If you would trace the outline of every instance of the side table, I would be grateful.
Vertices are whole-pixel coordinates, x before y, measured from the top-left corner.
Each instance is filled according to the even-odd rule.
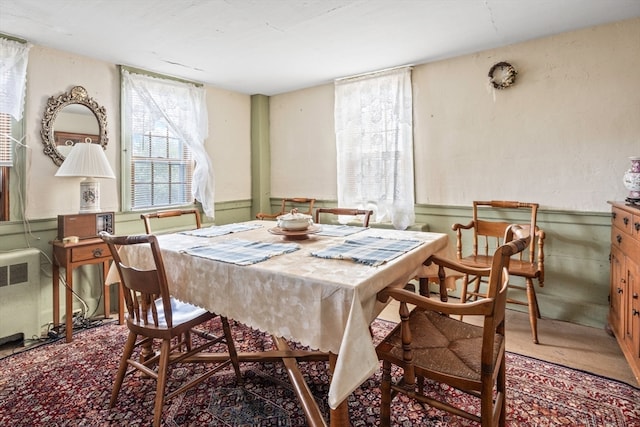
[[[66,342],[72,342],[73,326],[73,269],[79,266],[95,264],[102,264],[103,270],[103,283],[104,288],[103,297],[105,318],[110,316],[109,284],[106,283],[106,278],[112,258],[108,246],[99,238],[83,239],[76,243],[65,243],[59,240],[52,241],[53,253],[52,275],[53,279],[53,320],[54,326],[60,326],[60,300],[59,295],[60,267],[64,268],[66,285],[65,290],[65,326]],[[118,284],[118,318],[119,324],[124,324],[124,296],[121,288]]]

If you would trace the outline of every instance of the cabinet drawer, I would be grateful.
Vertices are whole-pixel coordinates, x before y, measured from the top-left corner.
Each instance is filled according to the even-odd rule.
[[[627,211],[620,209],[616,207],[612,207],[612,224],[629,235],[633,234],[633,227],[634,215]],[[636,218],[636,220],[640,220],[640,218]]]
[[[74,248],[71,251],[71,262],[77,262],[85,260],[89,260],[93,259],[109,257],[111,256],[109,249],[106,243],[98,244]]]
[[[634,214],[631,226],[631,231],[635,238],[640,240],[640,214]]]
[[[611,232],[611,241],[612,245],[620,249],[623,254],[627,257],[633,260],[640,260],[640,240],[623,232],[623,231],[616,227],[612,227]]]

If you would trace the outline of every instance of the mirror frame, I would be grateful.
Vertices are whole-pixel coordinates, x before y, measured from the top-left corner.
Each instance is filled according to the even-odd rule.
[[[50,157],[57,166],[61,165],[65,158],[57,149],[54,136],[54,123],[57,116],[64,107],[73,104],[78,104],[86,106],[94,115],[98,121],[99,129],[99,143],[105,150],[108,142],[106,111],[104,107],[99,105],[93,98],[89,97],[85,88],[81,86],[75,86],[68,92],[63,93],[57,97],[51,96],[48,100],[43,119],[42,124],[41,136],[44,147],[44,153]]]

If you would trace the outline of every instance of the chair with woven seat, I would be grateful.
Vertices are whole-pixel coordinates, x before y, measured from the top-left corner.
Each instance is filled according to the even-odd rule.
[[[361,220],[363,228],[369,226],[370,217],[374,212],[371,210],[366,210],[347,208],[317,208],[315,212],[315,224],[321,223],[320,219],[323,215],[344,216],[351,216],[362,219]]]
[[[376,349],[383,368],[381,395],[380,426],[390,427],[391,413],[391,402],[398,393],[405,394],[418,401],[436,408],[480,423],[484,427],[505,425],[506,415],[505,372],[505,310],[509,275],[507,270],[511,256],[522,251],[528,246],[531,237],[527,235],[500,246],[493,254],[491,268],[474,268],[435,255],[425,261],[425,265],[437,264],[439,271],[439,277],[442,282],[450,272],[488,275],[488,289],[484,299],[467,303],[450,303],[419,295],[412,291],[400,288],[387,288],[378,294],[378,300],[385,302],[390,297],[400,302],[400,312],[401,322],[381,342]],[[431,382],[446,384],[480,399],[480,413],[456,406],[431,391],[441,389],[436,385],[432,387]],[[480,316],[483,320],[480,326],[450,317],[455,315]],[[402,376],[393,382],[391,373],[392,364],[402,369]],[[410,312],[409,305],[415,306]]]
[[[149,377],[157,380],[155,402],[153,409],[153,426],[160,426],[169,369],[176,364],[184,363],[210,363],[210,369],[192,378],[187,379],[178,387],[174,387],[166,396],[166,400],[197,385],[217,372],[230,366],[234,369],[238,382],[242,382],[238,356],[234,345],[228,320],[206,310],[174,299],[169,292],[165,268],[157,239],[154,235],[114,236],[102,231],[99,235],[109,247],[120,277],[128,315],[126,321],[129,332],[112,390],[110,407],[114,407],[126,374],[137,370]],[[154,263],[153,268],[139,268],[124,261],[119,252],[131,245],[147,245],[153,257]],[[195,329],[219,316],[223,332],[217,335],[212,331]],[[228,357],[220,357],[220,353],[212,353],[211,347],[225,344],[228,351]],[[152,348],[154,341],[161,341],[157,354]],[[140,358],[132,358],[135,348],[140,348]],[[207,362],[206,355],[212,356]],[[197,333],[199,340],[194,339]]]
[[[457,260],[463,264],[475,267],[489,267],[492,262],[491,252],[503,243],[506,229],[513,223],[519,222],[512,218],[517,211],[524,211],[529,218],[529,222],[520,224],[523,228],[534,230],[529,247],[515,259],[511,260],[509,270],[510,275],[524,278],[524,285],[511,282],[509,288],[526,291],[526,301],[515,298],[513,292],[509,293],[508,303],[528,306],[529,317],[533,342],[538,344],[537,319],[541,317],[533,280],[537,279],[539,286],[544,287],[544,248],[545,232],[537,226],[537,216],[538,204],[513,201],[473,201],[473,217],[471,222],[465,225],[461,224],[455,224],[451,227],[457,234]],[[481,284],[487,280],[481,276],[474,276],[467,275],[463,277],[460,297],[462,302],[482,296]],[[465,255],[464,250],[470,251]]]
[[[310,215],[314,214],[313,213],[313,207],[315,202],[315,198],[283,198],[282,201],[280,211],[273,213],[263,213],[261,212],[256,214],[256,218],[261,220],[266,219],[274,219],[281,215],[291,212],[292,209],[297,209],[299,213]]]
[[[183,216],[193,215],[193,222],[185,227],[192,228],[201,228],[201,218],[199,210],[194,208],[189,209],[179,209],[165,210],[142,214],[140,217],[144,221],[145,231],[148,235],[152,233],[152,223],[162,219],[175,218]]]

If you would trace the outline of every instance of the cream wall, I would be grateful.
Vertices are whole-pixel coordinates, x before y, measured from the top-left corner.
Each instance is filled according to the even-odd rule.
[[[246,95],[207,86],[207,105],[209,116],[209,135],[206,142],[207,150],[212,161],[215,177],[215,202],[246,200],[251,199],[251,97]]]
[[[629,165],[628,157],[640,153],[640,18],[559,35],[443,61],[415,66],[413,74],[415,161],[416,167],[416,203],[423,204],[465,206],[478,199],[512,199],[539,202],[543,209],[603,212],[610,210],[605,201],[625,198],[622,175]],[[335,149],[333,110],[333,84],[271,97],[272,197],[305,196],[336,200]],[[487,72],[493,64],[502,60],[510,62],[518,69],[517,84],[505,90],[493,92],[487,86]]]
[[[26,173],[25,218],[30,219],[53,218],[60,214],[78,213],[79,207],[79,178],[55,178],[57,167],[43,152],[43,146],[40,135],[41,123],[47,101],[50,96],[57,96],[75,86],[83,86],[96,101],[106,109],[109,141],[106,153],[117,179],[113,180],[101,179],[101,204],[103,210],[120,212],[120,84],[118,66],[69,53],[38,46],[31,48],[29,59],[25,119],[27,151]],[[206,86],[206,94],[209,117],[209,136],[206,141],[207,151],[211,157],[216,179],[216,202],[247,199],[251,198],[250,131],[250,96]]]
[[[334,97],[332,85],[325,85],[271,97],[269,106],[270,118],[271,168],[271,195],[275,197],[312,197],[333,200],[337,200],[336,173],[336,155],[333,108]]]
[[[42,152],[44,147],[40,134],[41,124],[48,98],[52,96],[56,97],[76,86],[84,86],[89,95],[105,108],[107,116],[107,132],[110,141],[106,151],[109,161],[117,176],[119,158],[118,153],[119,139],[119,91],[117,66],[68,53],[35,45],[30,49],[27,79],[27,96],[25,114],[26,141],[28,146],[26,172],[25,219],[53,218],[60,214],[70,214],[79,212],[79,186],[80,178],[59,178],[54,176],[58,168],[49,157]],[[103,211],[118,210],[119,202],[118,179],[114,180],[102,179],[101,184],[101,204]]]

